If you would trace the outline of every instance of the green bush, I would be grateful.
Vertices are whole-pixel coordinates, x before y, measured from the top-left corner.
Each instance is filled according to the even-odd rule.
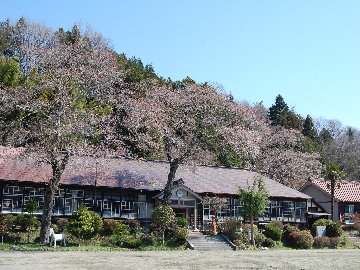
[[[265,238],[264,242],[262,244],[263,247],[267,247],[270,248],[275,247],[276,244],[275,241],[270,238]]]
[[[104,219],[103,222],[103,231],[105,235],[112,235],[114,232],[116,228],[117,224],[116,220],[112,219]]]
[[[292,240],[294,239],[290,238],[290,234],[294,232],[300,232],[299,228],[295,227],[297,226],[285,225],[283,231],[282,240],[286,245],[293,246]]]
[[[337,222],[332,222],[326,226],[327,234],[327,236],[332,238],[335,237],[339,237],[343,234],[343,230],[341,228],[340,224]]]
[[[128,237],[124,239],[123,240],[121,246],[127,248],[137,248],[141,246],[142,245],[142,241],[139,239],[138,238],[129,236],[130,237]]]
[[[120,221],[116,223],[116,226],[114,230],[114,234],[121,238],[124,237],[126,237],[130,235],[130,229],[128,225],[121,221]]]
[[[144,245],[153,245],[158,241],[158,237],[153,233],[146,233],[142,235],[141,236],[140,238],[142,242]]]
[[[303,249],[310,249],[312,246],[314,242],[314,240],[310,232],[311,231],[305,230],[304,231],[296,232],[292,232],[289,236],[290,240],[291,238],[292,247]]]
[[[263,246],[264,241],[266,240],[266,236],[264,234],[257,232],[257,234],[256,232],[254,236],[255,240],[256,246],[259,247]]]
[[[16,244],[21,242],[21,236],[19,232],[9,232],[5,235],[4,240],[4,242],[9,243]]]
[[[314,248],[324,248],[329,247],[330,243],[330,238],[328,237],[314,237],[314,242],[313,244]]]
[[[140,238],[140,240],[141,240],[143,244],[148,245],[153,245],[158,242],[159,238],[155,233],[147,233],[143,234]]]
[[[224,234],[232,241],[233,241],[238,238],[235,234],[243,229],[242,226],[243,225],[241,221],[233,218],[229,218],[231,219],[227,219],[221,224],[220,225],[220,231]]]
[[[100,216],[96,213],[87,209],[84,205],[81,205],[77,211],[73,215],[68,228],[69,232],[78,238],[79,238],[80,242],[85,239],[89,239],[93,237],[97,234],[102,231],[103,226],[103,222]]]
[[[189,235],[188,230],[187,228],[181,227],[174,227],[172,231],[172,239],[175,243],[179,243],[181,244],[185,243],[188,236]]]
[[[174,223],[176,219],[175,214],[173,210],[170,206],[166,205],[160,205],[155,208],[155,209],[152,216],[153,226],[153,228],[155,228],[158,230],[162,237],[162,244],[166,243],[165,242],[165,231],[171,228],[171,227]]]
[[[316,236],[316,227],[319,226],[326,226],[332,223],[332,221],[327,219],[318,219],[318,220],[314,222],[311,228],[311,234],[314,236]]]
[[[270,238],[275,241],[280,241],[282,236],[282,229],[274,223],[268,223],[270,224],[266,224],[264,230],[264,235],[269,238]]]
[[[36,217],[29,214],[22,213],[17,216],[15,221],[15,225],[20,227],[21,231],[25,231],[29,230],[34,229],[40,226],[40,222]]]
[[[177,226],[184,228],[188,227],[187,226],[187,219],[182,217],[178,217],[177,220]]]
[[[68,230],[69,224],[69,220],[66,218],[59,218],[56,223],[56,224],[58,228],[59,233],[66,232]]]

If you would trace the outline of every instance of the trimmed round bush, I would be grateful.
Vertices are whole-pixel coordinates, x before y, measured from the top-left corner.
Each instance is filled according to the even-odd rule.
[[[263,246],[264,241],[266,240],[266,236],[264,234],[257,232],[257,234],[256,232],[254,236],[255,240],[256,246],[259,247]]]
[[[314,237],[314,245],[313,243],[314,248],[324,248],[329,247],[330,243],[330,238],[328,237]]]
[[[294,239],[290,238],[290,234],[294,232],[300,232],[299,228],[295,226],[287,225],[284,226],[284,227],[282,239],[284,243],[291,246],[293,245],[292,240]]]
[[[302,231],[296,232],[292,232],[289,236],[290,240],[291,238],[292,247],[303,249],[310,249],[312,246],[314,242],[313,236],[312,236],[310,231],[306,230]]]
[[[341,238],[339,237],[332,237],[334,238],[330,238],[330,240],[329,247],[331,248],[337,248],[341,241]]]
[[[69,220],[66,218],[59,218],[56,223],[56,224],[60,233],[61,232],[67,231],[69,224]]]
[[[172,231],[172,240],[177,243],[185,243],[187,236],[188,238],[189,232],[188,234],[188,229],[183,227],[175,227]]]
[[[270,238],[266,238],[264,242],[262,243],[263,247],[267,247],[270,248],[275,247],[276,244],[275,241]]]
[[[128,223],[128,224],[130,231],[130,232],[135,233],[139,231],[141,226],[140,225],[140,221],[136,219],[132,220],[131,219]]]
[[[335,237],[340,237],[343,233],[343,231],[339,223],[337,222],[332,222],[326,226],[327,232],[327,236],[332,238]]]
[[[274,223],[268,223],[270,224],[266,224],[264,230],[264,235],[269,238],[270,238],[275,241],[280,241],[282,237],[282,229]]]
[[[282,221],[277,220],[275,221],[271,221],[271,223],[275,225],[281,229],[282,231],[284,227],[284,223],[283,225]]]
[[[113,219],[104,219],[103,222],[103,228],[104,234],[108,235],[112,235],[114,232],[116,228],[117,224],[117,222]]]

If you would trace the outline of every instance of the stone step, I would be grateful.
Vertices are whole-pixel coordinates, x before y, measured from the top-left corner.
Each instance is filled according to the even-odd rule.
[[[225,240],[221,235],[213,236],[209,235],[205,235],[201,233],[197,233],[191,232],[188,241],[195,250],[203,251],[218,250],[231,250],[232,248]]]

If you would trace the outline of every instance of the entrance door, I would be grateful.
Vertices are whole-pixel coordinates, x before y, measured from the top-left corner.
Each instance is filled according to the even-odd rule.
[[[181,217],[187,219],[187,209],[185,208],[175,208],[172,210],[174,210],[176,217]]]

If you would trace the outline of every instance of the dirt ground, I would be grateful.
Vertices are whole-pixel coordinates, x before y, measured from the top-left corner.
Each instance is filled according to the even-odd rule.
[[[315,270],[352,269],[360,270],[360,249],[354,249],[350,250],[302,250],[296,251],[292,250],[272,251],[229,251],[213,252],[181,251],[111,252],[4,252],[0,252],[0,269],[12,270],[19,269],[35,269],[39,270],[48,269],[52,270],[81,269],[99,269],[103,270],[112,269],[141,269],[145,270],[178,269],[189,269],[193,270],[202,269],[220,269],[224,270],[231,269],[269,269],[306,270],[311,269]]]

